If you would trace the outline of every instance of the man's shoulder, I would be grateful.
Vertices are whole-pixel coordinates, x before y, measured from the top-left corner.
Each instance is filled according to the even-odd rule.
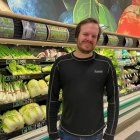
[[[97,53],[96,54],[96,58],[95,59],[103,60],[106,61],[110,62],[112,60],[108,57],[104,56]]]
[[[69,54],[66,54],[57,58],[56,61],[58,62],[63,61],[69,59],[71,59],[71,53],[67,53]]]

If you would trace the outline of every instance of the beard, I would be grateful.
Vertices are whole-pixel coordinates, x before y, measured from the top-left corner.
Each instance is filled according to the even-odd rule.
[[[80,52],[84,54],[88,54],[92,52],[93,52],[94,48],[94,46],[92,46],[92,43],[89,49],[84,49],[82,46],[81,48],[82,44],[83,43],[79,43],[78,42],[77,47]]]

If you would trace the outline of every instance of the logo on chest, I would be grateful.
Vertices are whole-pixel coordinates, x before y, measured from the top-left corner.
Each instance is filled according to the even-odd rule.
[[[97,74],[98,73],[99,74],[103,73],[103,70],[94,70],[94,73]]]

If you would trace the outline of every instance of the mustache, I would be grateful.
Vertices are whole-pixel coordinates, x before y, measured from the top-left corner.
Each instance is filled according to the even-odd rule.
[[[85,40],[81,42],[84,43],[88,43],[93,44],[93,42],[91,41]]]

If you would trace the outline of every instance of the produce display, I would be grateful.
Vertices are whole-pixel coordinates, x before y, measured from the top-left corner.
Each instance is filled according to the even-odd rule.
[[[34,55],[33,56],[31,52],[24,49],[23,49],[16,47],[9,47],[5,45],[1,45],[0,43],[0,49],[1,47],[0,51],[1,49],[0,54],[0,59],[37,59]]]
[[[29,81],[27,85],[28,90],[31,97],[35,97],[41,95],[47,94],[48,92],[48,87],[45,81],[44,80],[40,80],[38,81],[34,79],[33,79]]]
[[[42,120],[43,120],[43,113],[40,107],[37,103],[30,103],[32,104],[28,104],[20,108],[19,111],[23,118],[26,124],[29,125],[36,123]]]
[[[66,52],[62,51],[58,51],[58,50],[53,48],[51,49],[47,49],[44,51],[40,52],[37,56],[37,58],[56,58],[62,56],[66,54]]]
[[[46,109],[46,105],[41,105],[40,107],[43,113],[43,118],[47,119],[46,118],[46,112],[47,114]]]
[[[121,75],[121,70],[118,64],[118,61],[115,56],[115,51],[112,49],[96,49],[96,52],[111,59],[114,66],[116,70],[116,73],[118,77]]]
[[[23,80],[12,82],[5,82],[3,81],[3,77],[4,76],[0,75],[0,104],[14,102],[18,100],[22,100],[25,99],[30,98],[30,96],[29,91],[28,91],[26,82],[21,81]]]
[[[41,66],[34,64],[27,64],[21,65],[17,64],[17,62],[13,60],[9,65],[10,66],[6,66],[6,68],[12,75],[16,75],[31,74],[37,74],[41,73]]]
[[[35,103],[31,103],[29,104],[28,104],[20,108],[19,111],[15,110],[16,109],[8,111],[7,111],[0,116],[1,124],[0,124],[2,127],[0,129],[2,128],[2,130],[6,133],[10,133],[17,130],[22,128],[26,125],[29,125],[37,123],[41,121],[46,118],[46,105],[43,105],[39,106],[39,104]]]
[[[50,75],[46,75],[48,76],[45,76],[45,80],[48,82],[50,79]]]
[[[52,68],[53,64],[52,65],[48,65],[42,68],[42,72],[50,72]]]
[[[22,100],[35,97],[40,95],[44,95],[48,93],[48,86],[46,82],[42,79],[38,80],[38,81],[34,79],[30,80],[29,82],[25,82],[22,80],[11,82],[5,82],[3,79],[3,75],[0,75],[0,104],[4,104],[14,102],[20,100]]]
[[[23,118],[21,114],[17,111],[16,110],[13,110],[5,112],[2,116],[0,116],[1,121],[2,119],[2,125],[1,123],[2,127],[2,128],[5,133],[9,133],[19,129],[23,128],[25,123]]]

